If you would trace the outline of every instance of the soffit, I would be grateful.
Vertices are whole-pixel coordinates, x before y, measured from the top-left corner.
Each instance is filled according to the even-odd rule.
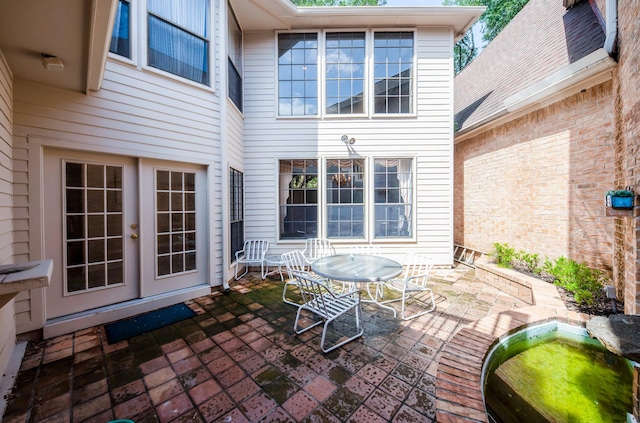
[[[384,6],[334,7],[296,7],[287,0],[229,0],[241,26],[244,31],[279,30],[314,28],[388,27],[449,26],[453,28],[456,37],[463,34],[479,17],[484,11],[484,7],[427,6],[417,7],[388,7]]]
[[[89,70],[102,73],[101,65],[106,57],[106,44],[102,42],[95,46],[96,41],[107,40],[111,27],[103,21],[108,20],[115,0],[59,0],[53,1],[31,0],[1,0],[0,5],[0,48],[15,78],[64,89],[85,92],[88,87]],[[64,70],[60,72],[46,71],[41,62],[42,52],[60,58],[64,64]],[[92,28],[107,29],[108,34],[92,34]]]

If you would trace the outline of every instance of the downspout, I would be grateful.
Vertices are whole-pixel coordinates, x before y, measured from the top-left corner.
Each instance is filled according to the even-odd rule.
[[[610,55],[612,55],[615,44],[617,32],[617,0],[606,0],[606,4],[605,8],[606,16],[605,41],[603,47]]]

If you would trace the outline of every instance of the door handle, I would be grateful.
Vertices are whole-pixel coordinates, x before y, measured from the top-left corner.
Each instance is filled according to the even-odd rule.
[[[139,236],[135,233],[132,233],[131,236],[132,239],[137,239],[138,237]]]

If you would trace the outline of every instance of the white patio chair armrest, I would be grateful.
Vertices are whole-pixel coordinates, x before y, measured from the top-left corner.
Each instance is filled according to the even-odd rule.
[[[336,299],[339,299],[349,297],[353,297],[353,294],[357,294],[358,299],[360,299],[361,293],[359,290],[354,290],[347,292],[339,294],[340,295],[334,295],[335,300]]]

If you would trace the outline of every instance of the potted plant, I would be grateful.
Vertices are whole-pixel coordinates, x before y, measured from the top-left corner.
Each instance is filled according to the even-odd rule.
[[[615,190],[611,190],[607,191],[606,196],[606,205],[613,208],[620,209],[632,209],[634,205],[634,200],[635,194],[631,189],[627,188],[625,189]]]

